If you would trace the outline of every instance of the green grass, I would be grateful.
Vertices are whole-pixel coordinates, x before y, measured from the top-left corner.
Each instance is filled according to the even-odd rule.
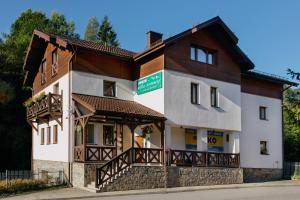
[[[300,175],[294,175],[294,177],[293,175],[291,179],[294,180],[300,180]]]

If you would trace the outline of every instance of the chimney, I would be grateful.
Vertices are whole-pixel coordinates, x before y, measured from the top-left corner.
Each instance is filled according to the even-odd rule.
[[[147,48],[149,48],[161,41],[162,41],[162,38],[163,34],[157,32],[151,31],[150,31],[146,33],[147,37]]]

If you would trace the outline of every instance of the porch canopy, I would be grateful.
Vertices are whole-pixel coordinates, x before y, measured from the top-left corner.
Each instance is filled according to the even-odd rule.
[[[164,134],[165,122],[166,118],[162,114],[147,107],[136,102],[127,100],[123,100],[115,98],[86,95],[73,93],[72,98],[74,102],[75,113],[74,122],[75,127],[81,125],[83,132],[83,149],[86,149],[87,133],[86,126],[88,122],[109,123],[114,123],[118,124],[127,125],[131,132],[132,136],[132,140],[131,142],[133,148],[134,146],[135,139],[134,134],[135,128],[140,125],[153,124],[157,127],[161,134],[161,148],[164,148]],[[82,152],[77,152],[78,156],[76,157],[81,157],[80,160],[86,161],[86,153]]]

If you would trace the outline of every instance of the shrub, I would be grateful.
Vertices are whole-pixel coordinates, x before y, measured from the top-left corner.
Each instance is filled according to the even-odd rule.
[[[46,97],[46,96],[45,92],[41,92],[36,98],[35,96],[35,102],[39,102]]]
[[[13,180],[9,180],[8,183],[8,187],[6,187],[6,180],[1,180],[0,183],[0,195],[4,196],[6,195],[18,193],[31,190],[37,190],[42,189],[48,187],[47,182],[44,180],[25,179],[15,179]]]
[[[34,103],[33,99],[31,98],[30,98],[23,103],[23,104],[25,107],[29,107],[33,105]]]

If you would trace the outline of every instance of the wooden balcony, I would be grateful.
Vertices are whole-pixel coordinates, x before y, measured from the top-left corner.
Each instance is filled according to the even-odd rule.
[[[34,104],[26,109],[27,116],[27,120],[30,120],[34,118],[40,118],[48,116],[61,116],[62,114],[62,95],[57,94],[53,94],[49,93],[46,97],[39,102],[34,103]]]

